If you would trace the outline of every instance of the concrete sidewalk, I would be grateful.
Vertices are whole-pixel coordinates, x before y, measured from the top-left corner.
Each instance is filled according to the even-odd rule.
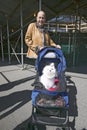
[[[22,70],[21,66],[19,65],[10,65],[6,64],[8,65],[1,65],[0,68],[0,130],[25,130],[27,127],[27,125],[31,117],[31,106],[32,108],[31,101],[31,92],[33,88],[32,89],[31,83],[33,83],[36,73],[34,67],[31,65],[26,66],[25,64],[26,69]],[[70,108],[69,109],[70,122],[71,130],[87,130],[87,88],[87,70],[85,70],[85,74],[79,72],[68,70],[70,71],[66,71],[67,87],[68,87],[69,95]],[[54,127],[47,127],[47,130],[53,130],[56,128]],[[44,127],[43,130],[45,130]]]

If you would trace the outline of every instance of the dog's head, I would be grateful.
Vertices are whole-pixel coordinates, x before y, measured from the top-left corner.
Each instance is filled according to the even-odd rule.
[[[50,79],[55,77],[56,75],[56,69],[54,63],[49,63],[51,64],[47,65],[44,67],[42,72],[43,74],[44,75],[48,78]]]

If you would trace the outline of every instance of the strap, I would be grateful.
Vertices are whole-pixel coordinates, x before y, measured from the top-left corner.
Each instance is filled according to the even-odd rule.
[[[45,31],[44,28],[42,32],[43,34],[42,40],[43,46],[46,46],[46,39],[45,35]]]

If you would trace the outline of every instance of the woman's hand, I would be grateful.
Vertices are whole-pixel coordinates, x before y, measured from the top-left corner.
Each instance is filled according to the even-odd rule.
[[[44,48],[45,47],[40,47],[40,50]]]
[[[61,49],[61,46],[60,45],[56,45],[56,49],[57,48]]]

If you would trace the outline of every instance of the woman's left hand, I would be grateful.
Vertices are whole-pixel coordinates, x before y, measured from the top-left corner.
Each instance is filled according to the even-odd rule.
[[[57,48],[61,49],[61,46],[60,45],[56,45],[56,49]]]

